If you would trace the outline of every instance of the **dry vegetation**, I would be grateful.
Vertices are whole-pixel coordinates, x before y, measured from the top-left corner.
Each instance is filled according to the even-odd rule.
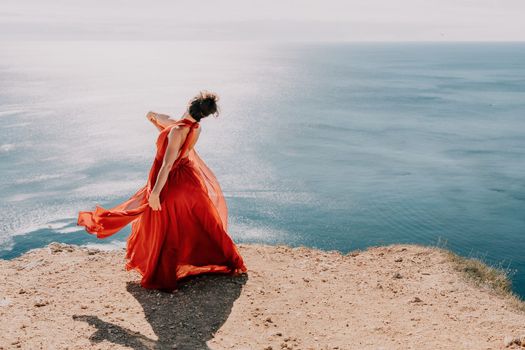
[[[508,267],[503,267],[501,263],[496,265],[492,265],[484,261],[480,258],[471,256],[467,257],[461,256],[446,248],[447,242],[441,239],[436,243],[435,248],[442,251],[448,258],[454,267],[468,282],[473,283],[476,287],[485,289],[491,291],[497,295],[508,299],[509,303],[519,311],[525,314],[525,301],[512,291],[512,277],[513,271]]]

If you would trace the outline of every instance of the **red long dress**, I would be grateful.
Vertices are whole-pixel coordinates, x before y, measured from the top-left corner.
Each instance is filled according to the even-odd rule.
[[[79,212],[77,225],[85,226],[86,231],[100,238],[106,238],[117,232],[132,221],[132,230],[127,240],[126,261],[125,270],[135,269],[142,275],[141,286],[150,289],[175,290],[179,280],[187,276],[205,273],[223,273],[235,275],[248,271],[235,244],[227,233],[227,209],[225,200],[217,180],[212,172],[200,158],[194,149],[189,149],[196,135],[194,131],[200,124],[182,118],[161,130],[156,143],[157,152],[150,170],[147,183],[126,201],[110,209],[105,209],[97,205],[95,210]],[[174,126],[191,128],[171,169],[167,181],[160,193],[161,211],[153,211],[148,204],[148,199],[162,164],[168,142],[167,135]],[[183,157],[189,150],[188,155]]]

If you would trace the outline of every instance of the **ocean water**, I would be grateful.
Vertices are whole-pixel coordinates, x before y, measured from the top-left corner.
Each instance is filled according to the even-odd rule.
[[[144,184],[153,158],[157,131],[144,117],[149,109],[180,117],[189,98],[201,89],[215,90],[221,97],[221,117],[202,121],[203,133],[197,150],[215,172],[225,192],[230,214],[230,234],[236,242],[301,245],[346,252],[371,246],[400,242],[405,243],[442,244],[461,255],[477,257],[511,271],[514,291],[525,297],[525,43],[376,43],[372,44],[302,43],[288,44],[217,42],[82,42],[3,42],[0,57],[0,258],[12,258],[53,241],[81,244],[100,244],[108,248],[124,246],[130,227],[105,240],[98,240],[76,226],[77,211],[93,209],[96,203],[108,208],[126,199]]]

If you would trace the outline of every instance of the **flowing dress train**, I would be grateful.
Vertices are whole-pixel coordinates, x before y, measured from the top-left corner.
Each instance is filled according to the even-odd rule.
[[[156,142],[157,150],[146,184],[127,200],[111,209],[105,209],[97,205],[95,210],[79,212],[77,225],[84,226],[86,231],[100,238],[110,237],[131,222],[133,227],[126,243],[126,270],[134,269],[142,275],[141,286],[150,289],[175,290],[179,280],[187,276],[205,273],[239,274],[248,271],[235,244],[227,233],[227,206],[218,182],[213,173],[190,145],[196,136],[194,130],[199,127],[199,123],[181,119],[166,127],[160,132]],[[160,193],[161,211],[153,211],[148,204],[148,198],[153,188],[166,151],[169,131],[174,127],[188,127],[189,131],[180,149],[179,155],[172,166],[165,185]]]

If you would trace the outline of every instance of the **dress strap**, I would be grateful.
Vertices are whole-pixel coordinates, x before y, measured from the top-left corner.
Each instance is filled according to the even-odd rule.
[[[174,124],[177,125],[182,126],[187,126],[191,128],[192,129],[198,128],[199,126],[199,122],[193,122],[187,119],[180,119]]]

